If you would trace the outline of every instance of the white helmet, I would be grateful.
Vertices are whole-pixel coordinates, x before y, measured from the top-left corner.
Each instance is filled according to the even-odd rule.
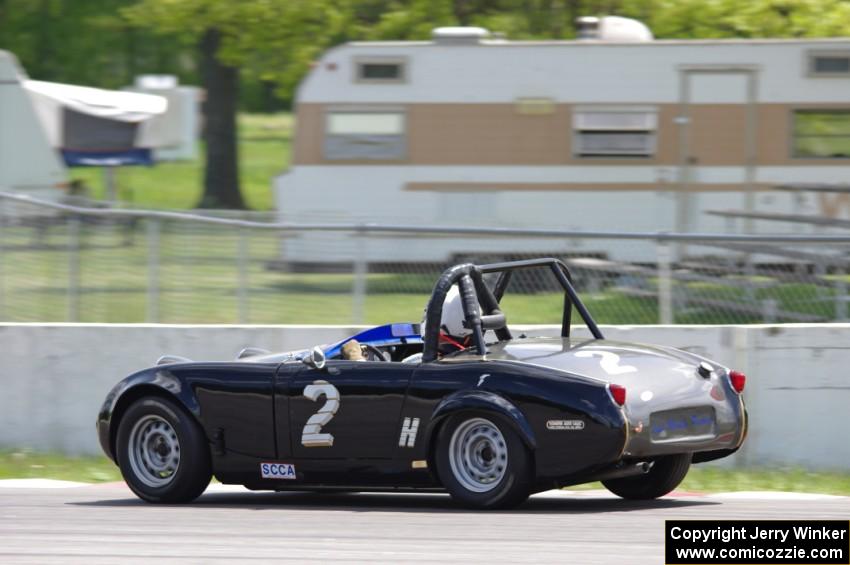
[[[443,306],[441,318],[441,329],[450,336],[461,337],[465,337],[471,334],[472,330],[464,327],[465,316],[462,305],[462,300],[459,289],[457,285],[453,285],[447,293]],[[423,322],[422,329],[423,336],[425,332],[425,325]]]

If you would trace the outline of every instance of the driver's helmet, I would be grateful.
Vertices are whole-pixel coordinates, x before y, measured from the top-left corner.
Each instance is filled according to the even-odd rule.
[[[457,285],[453,285],[447,293],[443,306],[440,327],[441,328],[439,342],[441,350],[445,349],[462,349],[468,346],[469,338],[472,333],[471,329],[464,327],[465,316],[462,305],[462,300],[459,289]],[[421,332],[424,338],[425,332],[425,324],[423,320],[421,327]]]
[[[453,285],[446,295],[442,311],[441,322],[441,328],[443,332],[453,337],[464,338],[472,334],[472,330],[464,327],[465,316],[462,305],[462,300],[459,289],[457,285]]]

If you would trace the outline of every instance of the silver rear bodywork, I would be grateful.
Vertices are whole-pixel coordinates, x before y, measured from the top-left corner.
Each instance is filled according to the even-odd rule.
[[[685,351],[666,347],[608,340],[554,337],[516,339],[490,345],[485,359],[537,365],[608,384],[615,383],[626,387],[627,394],[623,412],[628,426],[628,436],[623,453],[624,458],[645,458],[665,454],[735,449],[742,443],[746,430],[746,415],[741,397],[731,386],[726,367]],[[705,363],[710,370],[699,371],[700,363]]]

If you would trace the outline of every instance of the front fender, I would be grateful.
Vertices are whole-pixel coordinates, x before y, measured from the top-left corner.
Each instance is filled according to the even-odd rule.
[[[527,419],[520,409],[503,396],[492,392],[473,389],[469,389],[456,392],[445,398],[438,404],[432,415],[428,430],[428,437],[433,438],[433,434],[442,422],[449,416],[464,410],[475,410],[494,413],[502,416],[511,423],[529,449],[535,450],[537,445],[534,433]]]
[[[170,372],[167,367],[157,367],[144,370],[127,377],[115,385],[107,395],[98,413],[97,424],[98,438],[102,449],[110,459],[115,460],[114,443],[118,423],[125,409],[137,399],[148,394],[159,394],[177,401],[196,417],[200,417],[200,408],[196,398],[192,394],[175,375]]]

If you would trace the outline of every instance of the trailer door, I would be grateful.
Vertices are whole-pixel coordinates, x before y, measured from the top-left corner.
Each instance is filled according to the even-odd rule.
[[[676,231],[725,231],[724,220],[705,215],[705,210],[720,208],[753,211],[755,204],[757,88],[757,68],[752,65],[699,65],[681,67],[679,93],[680,111],[677,119],[679,142],[679,162]],[[750,224],[746,220],[742,227],[749,232]]]

